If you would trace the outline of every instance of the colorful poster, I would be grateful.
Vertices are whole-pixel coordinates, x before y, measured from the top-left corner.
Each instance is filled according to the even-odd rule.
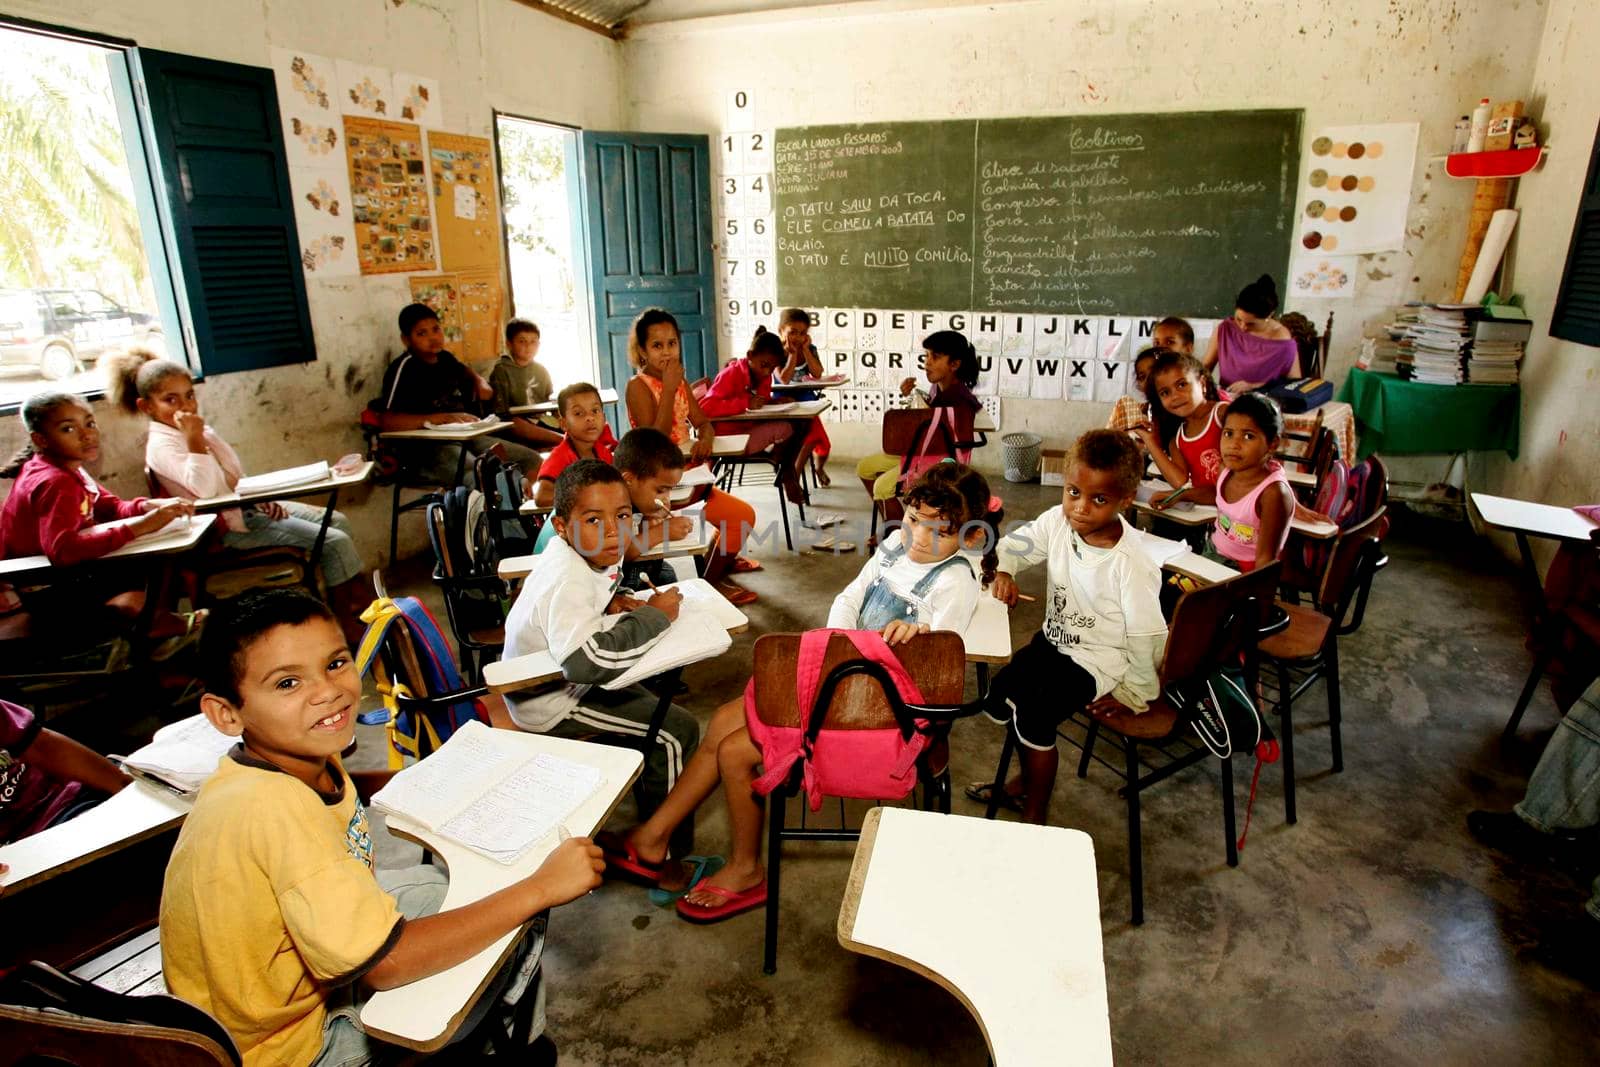
[[[1288,295],[1314,298],[1349,299],[1354,297],[1354,279],[1359,257],[1351,256],[1296,257],[1291,270]]]
[[[379,274],[436,269],[434,238],[420,128],[414,125],[346,116],[344,122],[349,168],[351,210],[361,274]]]
[[[1314,132],[1304,159],[1301,185],[1300,252],[1311,256],[1340,255],[1400,250],[1404,242],[1419,128],[1417,123],[1326,127]]]
[[[500,213],[492,143],[488,139],[428,130],[428,143],[431,189],[441,265],[447,271],[484,267],[499,270],[503,255],[500,227]]]
[[[416,123],[425,126],[438,125],[442,120],[442,108],[437,80],[410,74],[398,73],[393,76],[392,100],[395,111],[393,117],[403,121]]]
[[[414,276],[408,279],[413,299],[434,309],[439,316],[448,348],[465,362],[481,364],[495,359],[499,353],[504,303],[498,271],[484,270],[466,270],[450,273]]]
[[[335,66],[339,89],[337,109],[343,114],[379,118],[396,118],[399,112],[393,106],[393,78],[389,70],[338,60]]]
[[[359,273],[346,179],[342,171],[319,168],[290,167],[290,186],[295,196],[295,214],[302,264],[308,278],[321,277],[351,276]]]
[[[271,55],[282,128],[288,162],[291,167],[325,167],[340,171],[343,159],[343,131],[340,118],[339,89],[333,60],[312,53],[273,47]]]

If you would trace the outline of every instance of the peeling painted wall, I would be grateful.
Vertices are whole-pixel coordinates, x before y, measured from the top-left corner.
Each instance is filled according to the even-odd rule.
[[[490,136],[493,110],[596,129],[620,125],[620,54],[615,42],[507,0],[189,0],[139,0],[111,5],[96,0],[6,0],[6,14],[131,39],[144,46],[266,67],[272,46],[292,47],[439,79],[446,130]],[[319,358],[312,364],[212,377],[200,387],[202,411],[239,452],[247,469],[260,471],[361,450],[358,413],[378,389],[387,360],[400,349],[394,316],[410,298],[405,275],[308,281],[308,298]],[[115,414],[101,403],[98,419],[106,431],[100,475],[116,492],[142,494],[144,421]],[[340,505],[350,516],[367,566],[376,566],[387,551],[389,492],[346,493]],[[422,523],[414,517],[402,523],[402,555],[426,546]],[[23,439],[19,420],[10,417],[0,424],[0,446],[8,455]]]
[[[1531,0],[1347,0],[1343,3],[1221,2],[1217,0],[1031,0],[991,5],[928,5],[885,1],[641,27],[624,45],[626,108],[631,128],[715,132],[722,126],[727,90],[744,87],[754,93],[760,126],[964,117],[1304,107],[1306,130],[1334,123],[1421,121],[1421,135],[1405,249],[1364,258],[1354,300],[1288,301],[1320,327],[1331,310],[1336,314],[1331,369],[1337,380],[1354,360],[1363,330],[1404,300],[1449,297],[1461,248],[1460,230],[1470,206],[1471,184],[1451,181],[1425,158],[1448,149],[1455,119],[1484,95],[1499,99],[1526,94],[1538,51],[1545,6]],[[1108,404],[1004,400],[1007,429],[1032,428],[1058,443],[1106,420]],[[829,430],[846,454],[875,450],[875,427],[845,423]],[[982,459],[998,462],[998,449],[988,449]]]
[[[1549,337],[1548,327],[1570,243],[1578,203],[1600,121],[1600,77],[1595,76],[1595,43],[1600,40],[1600,5],[1580,0],[1551,0],[1529,101],[1530,113],[1537,117],[1550,151],[1541,169],[1520,180],[1515,203],[1522,211],[1510,254],[1510,290],[1523,294],[1536,326],[1522,368],[1523,402],[1521,455],[1514,464],[1501,455],[1491,458],[1477,488],[1497,494],[1561,505],[1600,502],[1600,349]],[[1537,545],[1545,559],[1554,550],[1547,542]],[[1509,553],[1511,539],[1501,538]]]

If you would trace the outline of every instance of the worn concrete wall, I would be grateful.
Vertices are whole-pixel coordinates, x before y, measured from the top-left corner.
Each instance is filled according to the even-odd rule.
[[[1600,385],[1600,349],[1551,338],[1547,332],[1571,238],[1578,203],[1600,121],[1600,79],[1594,71],[1594,43],[1600,40],[1600,6],[1581,0],[1552,0],[1528,102],[1551,149],[1541,169],[1521,179],[1516,201],[1522,212],[1511,253],[1510,288],[1524,295],[1536,328],[1523,364],[1522,452],[1514,464],[1502,455],[1491,458],[1479,482],[1487,492],[1561,505],[1600,502],[1600,405],[1594,397]],[[1540,555],[1548,557],[1554,546],[1539,544]]]
[[[142,46],[267,67],[272,46],[292,47],[439,79],[446,129],[490,136],[493,109],[584,127],[615,128],[620,122],[620,51],[613,41],[507,0],[139,0],[118,5],[89,0],[6,0],[5,13],[61,26],[133,39]],[[405,274],[307,282],[318,360],[313,364],[212,377],[201,388],[202,411],[239,452],[247,469],[259,471],[360,450],[358,412],[378,388],[386,361],[399,347],[394,315],[409,299]],[[142,493],[143,422],[99,408],[107,433],[100,475],[116,492]],[[342,506],[352,518],[366,564],[376,566],[387,549],[389,495],[386,490],[348,495]],[[402,555],[426,545],[420,520],[403,523]],[[0,429],[0,447],[8,453],[22,441],[20,422],[12,417]]]
[[[1308,132],[1323,124],[1419,120],[1423,124],[1404,251],[1365,258],[1354,301],[1289,301],[1320,326],[1331,309],[1336,313],[1332,375],[1338,381],[1355,356],[1362,330],[1404,300],[1446,296],[1454,281],[1471,184],[1451,182],[1426,158],[1448,149],[1454,119],[1481,96],[1504,98],[1526,94],[1539,46],[1545,6],[1537,0],[1353,0],[1344,3],[1220,2],[1213,0],[1030,0],[986,5],[880,0],[873,2],[643,26],[625,44],[626,107],[632,128],[713,132],[721,128],[728,89],[747,88],[755,95],[760,126],[961,117],[1303,107]],[[1007,428],[1028,427],[1059,441],[1106,420],[1108,404],[1005,400]],[[844,424],[830,430],[843,451],[859,453],[875,445],[876,426]]]

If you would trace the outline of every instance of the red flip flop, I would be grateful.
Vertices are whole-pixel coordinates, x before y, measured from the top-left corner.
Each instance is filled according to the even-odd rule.
[[[658,885],[663,873],[662,864],[654,864],[641,858],[632,843],[608,830],[595,836],[595,843],[601,847],[608,869],[613,869],[652,886]]]
[[[762,570],[763,566],[759,561],[743,556],[736,556],[734,562],[730,568],[733,573],[743,573],[754,572]]]
[[[742,587],[732,582],[723,582],[716,586],[718,592],[733,605],[742,606],[755,602],[758,598],[757,594],[753,591]]]
[[[701,924],[715,923],[765,905],[767,898],[767,886],[764,878],[759,884],[741,892],[736,892],[713,884],[703,883],[695,888],[695,892],[705,891],[723,899],[723,903],[713,907],[691,904],[685,896],[676,902],[676,909],[679,915],[688,921]]]

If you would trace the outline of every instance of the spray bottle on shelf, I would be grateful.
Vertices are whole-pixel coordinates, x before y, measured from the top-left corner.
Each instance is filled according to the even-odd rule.
[[[1488,131],[1491,110],[1489,98],[1481,98],[1479,103],[1472,113],[1468,143],[1466,151],[1470,153],[1483,152]]]
[[[1466,152],[1470,136],[1471,120],[1469,116],[1463,115],[1455,122],[1453,138],[1450,150],[1450,154],[1460,154]]]

